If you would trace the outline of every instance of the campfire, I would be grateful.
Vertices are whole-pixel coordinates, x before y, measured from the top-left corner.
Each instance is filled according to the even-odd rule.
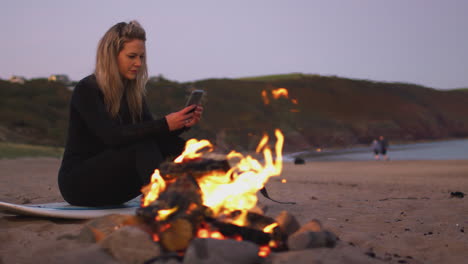
[[[153,240],[158,241],[165,250],[171,252],[177,252],[182,255],[194,238],[231,239],[241,241],[250,241],[259,245],[258,256],[265,257],[273,250],[286,250],[285,241],[286,235],[282,231],[275,219],[265,216],[257,206],[257,192],[262,189],[271,176],[280,176],[282,169],[282,150],[284,139],[280,130],[276,130],[275,159],[268,143],[269,139],[267,135],[263,137],[255,152],[263,154],[263,163],[249,155],[245,156],[232,150],[224,159],[205,158],[206,154],[213,150],[213,146],[209,141],[192,139],[188,141],[184,152],[172,162],[162,164],[159,170],[155,170],[150,183],[142,189],[143,196],[141,206],[137,213],[151,228]]]

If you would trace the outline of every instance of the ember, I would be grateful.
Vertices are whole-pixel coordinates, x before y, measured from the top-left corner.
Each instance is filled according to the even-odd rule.
[[[282,170],[282,149],[284,140],[282,132],[276,129],[275,134],[277,141],[275,147],[276,160],[272,158],[272,150],[268,147],[268,136],[264,135],[257,148],[257,153],[263,153],[264,165],[249,155],[245,156],[240,153],[232,151],[223,160],[204,158],[205,153],[213,151],[213,147],[209,141],[192,139],[188,141],[184,152],[172,162],[162,164],[159,170],[155,170],[150,184],[142,188],[143,197],[141,207],[137,212],[151,227],[154,240],[158,242],[168,251],[184,252],[194,238],[228,239],[250,241],[260,246],[259,255],[263,257],[267,256],[272,249],[280,250],[285,248],[285,236],[274,219],[252,211],[257,205],[257,192],[262,189],[270,177],[280,175]]]

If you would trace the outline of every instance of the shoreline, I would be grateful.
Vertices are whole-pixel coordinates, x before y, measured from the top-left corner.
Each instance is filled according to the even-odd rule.
[[[468,160],[468,154],[461,150],[463,148],[468,146],[468,139],[449,139],[451,140],[431,141],[418,142],[401,144],[391,144],[388,149],[389,156],[392,156],[392,153],[396,154],[397,160]],[[295,152],[289,152],[284,154],[285,160],[292,161],[297,157],[310,161],[327,161],[327,157],[330,157],[330,161],[339,161],[350,160],[359,161],[374,160],[371,146],[355,145],[357,146],[340,148],[313,150],[314,149]],[[426,151],[421,153],[420,157],[415,154],[418,151],[423,150],[421,149],[433,150],[433,154]],[[445,152],[446,156],[443,155]]]

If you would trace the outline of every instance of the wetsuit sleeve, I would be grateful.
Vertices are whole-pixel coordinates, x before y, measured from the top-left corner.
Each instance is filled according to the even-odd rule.
[[[154,120],[153,119],[153,117],[146,102],[146,100],[143,100],[142,119],[144,121]],[[178,136],[184,132],[190,129],[191,128],[185,127],[184,128],[173,131],[170,131],[169,134],[174,136]],[[167,121],[166,122],[167,124]]]
[[[142,110],[142,120],[145,121],[150,121],[154,120],[153,116],[150,111],[145,99],[143,99],[142,105],[143,103]]]
[[[169,127],[165,118],[154,120],[151,118],[139,123],[124,125],[120,124],[119,119],[112,119],[108,113],[105,107],[102,94],[97,85],[83,83],[76,86],[71,102],[72,106],[78,112],[80,116],[91,131],[107,145],[120,145],[130,143],[146,137],[154,137],[170,135]]]

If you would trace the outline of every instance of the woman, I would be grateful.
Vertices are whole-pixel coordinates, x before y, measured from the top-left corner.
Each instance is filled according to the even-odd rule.
[[[123,203],[139,195],[141,187],[149,183],[152,173],[164,160],[178,156],[182,152],[185,142],[179,135],[185,130],[198,123],[203,110],[201,106],[192,105],[159,119],[153,119],[144,98],[145,86],[147,79],[146,50],[145,46],[146,36],[145,32],[138,22],[133,21],[129,23],[121,22],[111,27],[100,40],[97,51],[95,73],[81,80],[76,86],[71,99],[68,135],[64,154],[58,177],[59,188],[65,200],[73,205],[92,206],[114,205]]]

